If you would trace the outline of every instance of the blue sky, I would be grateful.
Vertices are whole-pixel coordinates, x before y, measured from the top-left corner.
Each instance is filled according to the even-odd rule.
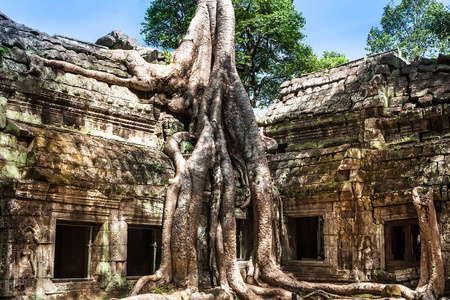
[[[121,30],[144,44],[139,32],[144,19],[145,9],[149,6],[150,0],[38,0],[0,0],[0,11],[17,22],[50,34],[59,34],[91,42],[115,29]],[[321,54],[326,50],[333,50],[344,54],[352,60],[366,56],[365,46],[367,34],[372,26],[378,26],[384,6],[388,3],[388,0],[314,0],[294,0],[294,4],[306,19],[306,27],[304,32],[307,36],[304,42],[312,46],[316,54]],[[444,5],[450,5],[450,0],[443,0]],[[396,0],[397,4],[401,0]]]

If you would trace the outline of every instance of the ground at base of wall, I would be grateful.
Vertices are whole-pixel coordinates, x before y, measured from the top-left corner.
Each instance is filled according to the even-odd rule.
[[[129,291],[128,287],[107,292],[100,288],[99,283],[95,282],[87,283],[68,282],[66,283],[60,283],[56,284],[57,288],[56,292],[52,294],[48,294],[42,299],[51,300],[87,299],[92,300],[101,300],[115,298],[121,298],[126,297]],[[28,299],[40,299],[38,298],[28,297]]]

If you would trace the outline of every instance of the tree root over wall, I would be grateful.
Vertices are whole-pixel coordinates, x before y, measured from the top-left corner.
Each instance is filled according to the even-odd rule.
[[[215,284],[223,289],[230,299],[236,293],[240,299],[254,300],[263,299],[292,299],[292,293],[303,294],[320,290],[324,293],[343,295],[367,293],[380,294],[386,285],[374,283],[357,283],[346,285],[339,285],[303,282],[294,279],[281,271],[276,259],[279,255],[275,240],[279,231],[274,205],[276,199],[263,144],[250,102],[235,67],[234,28],[234,12],[231,0],[199,0],[197,10],[186,34],[173,54],[173,61],[168,65],[149,64],[135,51],[114,50],[110,52],[112,60],[125,64],[133,77],[122,78],[103,72],[85,69],[64,61],[50,60],[36,56],[30,57],[30,72],[36,74],[44,65],[93,78],[112,84],[120,85],[143,91],[161,91],[172,95],[167,107],[173,112],[186,114],[191,117],[190,132],[179,132],[170,137],[165,144],[165,150],[174,161],[177,175],[170,181],[164,211],[161,267],[152,275],[142,277],[131,292],[132,299],[163,299],[159,296],[135,296],[159,285],[171,284],[185,291],[183,295],[188,296],[198,290],[198,273],[195,243],[201,209],[206,176],[212,174],[212,188],[209,235],[210,239],[210,266]],[[413,299],[419,294],[430,300],[441,296],[444,290],[443,271],[436,217],[431,194],[422,195],[420,189],[414,189],[414,200],[418,213],[423,241],[420,288],[415,291],[401,286],[403,297]],[[254,256],[252,260],[254,272],[244,280],[239,272],[236,257],[235,188],[233,167],[237,168],[249,184],[256,225]],[[179,144],[187,139],[196,145],[191,156],[187,159],[180,153]]]

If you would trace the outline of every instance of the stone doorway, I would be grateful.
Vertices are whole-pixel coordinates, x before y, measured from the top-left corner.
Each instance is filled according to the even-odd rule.
[[[390,221],[385,223],[385,242],[386,268],[389,270],[412,267],[418,267],[420,263],[420,250],[421,244],[420,235],[420,231],[417,219],[406,219],[404,220],[400,220]]]
[[[289,218],[289,229],[291,237],[295,238],[296,249],[294,254],[295,256],[294,260],[314,259],[325,260],[324,249],[323,216],[312,216],[310,217]]]

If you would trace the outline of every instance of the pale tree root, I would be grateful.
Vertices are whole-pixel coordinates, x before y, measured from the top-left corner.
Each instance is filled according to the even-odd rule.
[[[157,271],[155,274],[140,277],[139,279],[135,284],[132,290],[130,291],[129,296],[136,296],[143,293],[150,293],[156,289],[158,287],[166,286],[169,282],[167,281],[169,280],[163,279],[162,273]]]
[[[136,283],[134,287],[130,292],[130,296],[134,296],[141,293],[150,292],[158,286],[165,286],[171,282],[172,270],[172,258],[170,248],[173,217],[175,210],[177,196],[180,188],[180,179],[184,172],[186,172],[186,161],[181,153],[179,146],[181,142],[189,140],[189,133],[185,132],[179,132],[172,135],[165,143],[165,150],[172,158],[176,167],[176,173],[169,186],[166,195],[166,200],[164,208],[164,215],[162,231],[162,250],[161,267],[154,273],[156,274],[141,277]]]
[[[421,248],[427,250],[421,253],[421,275],[417,292],[423,295],[423,299],[434,299],[443,296],[445,291],[445,276],[441,248],[441,238],[439,232],[436,212],[433,200],[433,190],[431,189],[425,194],[422,187],[417,187],[413,189],[413,202],[418,214],[419,225],[420,229],[421,241],[425,246]]]
[[[322,290],[317,290],[313,292],[312,292],[307,295],[303,297],[300,298],[305,299],[316,299],[318,298],[322,299],[324,298],[329,300],[336,299],[344,298],[344,296],[339,295],[326,292]]]
[[[289,291],[280,288],[276,288],[265,285],[264,287],[258,286],[248,285],[248,286],[253,292],[259,296],[260,296],[265,299],[270,299],[287,300],[291,300],[292,298],[293,293]]]
[[[155,294],[144,294],[132,296],[124,298],[121,298],[121,300],[172,300],[189,299],[189,298],[192,294],[193,293],[189,290],[185,290],[181,291],[177,291],[167,295]]]

